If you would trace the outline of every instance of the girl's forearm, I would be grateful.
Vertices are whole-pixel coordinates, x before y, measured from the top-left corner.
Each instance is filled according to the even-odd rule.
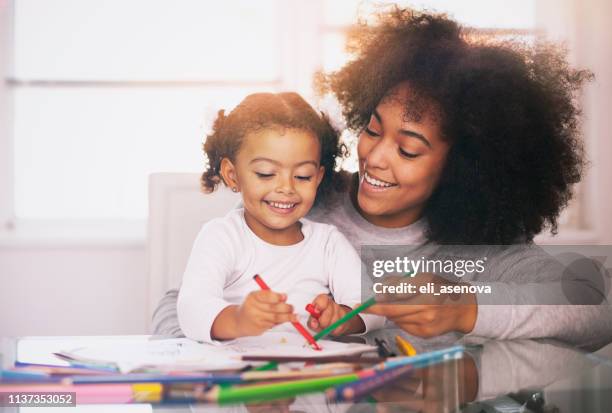
[[[241,336],[239,332],[238,323],[238,305],[231,305],[224,308],[215,319],[211,328],[211,337],[215,340],[229,340],[237,338]]]

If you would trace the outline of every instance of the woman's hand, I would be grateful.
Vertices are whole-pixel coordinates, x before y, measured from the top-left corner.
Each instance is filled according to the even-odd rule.
[[[320,315],[318,319],[311,316],[308,321],[308,326],[315,331],[320,331],[326,328],[338,320],[352,310],[350,307],[337,304],[328,294],[320,294],[314,299],[312,303],[317,311]],[[360,333],[365,331],[365,325],[362,319],[358,315],[350,320],[333,330],[331,334],[335,336],[346,334]]]
[[[454,286],[462,284],[451,282],[439,276],[429,273],[420,273],[411,278],[401,277],[388,277],[384,279],[383,285],[397,285],[402,282],[408,282],[415,286],[415,294],[395,294],[389,293],[377,295],[378,303],[364,312],[383,316],[391,320],[402,329],[410,334],[421,337],[431,337],[454,331],[466,334],[473,330],[477,316],[477,304],[475,294],[443,294],[435,295],[431,293],[419,293],[419,287],[433,284],[433,291],[439,292],[443,286]]]
[[[211,335],[214,339],[221,340],[233,339],[239,337],[260,335],[269,329],[279,324],[286,322],[297,321],[297,317],[293,312],[293,306],[286,303],[287,298],[286,294],[277,293],[269,290],[258,290],[248,294],[243,303],[239,306],[234,305],[226,307],[216,318],[211,329]]]

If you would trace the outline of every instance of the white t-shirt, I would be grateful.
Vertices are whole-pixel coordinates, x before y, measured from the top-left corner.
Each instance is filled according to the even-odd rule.
[[[211,342],[211,327],[218,314],[227,306],[241,304],[249,293],[260,289],[252,277],[258,273],[273,291],[288,294],[287,303],[293,305],[295,313],[305,325],[308,315],[304,307],[318,295],[331,293],[336,303],[352,307],[361,302],[361,263],[358,255],[346,238],[333,225],[318,223],[305,219],[301,220],[304,239],[294,245],[282,246],[269,244],[255,235],[245,222],[243,208],[230,211],[224,218],[216,218],[204,224],[195,241],[182,282],[177,305],[179,323],[186,336],[192,339]],[[361,314],[367,331],[384,326],[384,318]],[[272,330],[294,331],[290,323],[285,323]]]

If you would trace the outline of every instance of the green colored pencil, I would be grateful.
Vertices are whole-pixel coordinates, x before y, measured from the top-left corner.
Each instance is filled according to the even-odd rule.
[[[325,337],[331,333],[335,329],[349,320],[361,312],[375,304],[376,302],[374,297],[372,297],[366,301],[359,306],[349,312],[326,328],[314,335],[314,340],[319,340]]]
[[[276,369],[278,367],[278,363],[274,361],[272,361],[265,364],[255,368],[254,371],[267,371]]]
[[[319,340],[329,335],[332,331],[352,318],[356,315],[370,307],[376,303],[375,297],[371,297],[359,306],[354,309],[346,314],[334,323],[324,329],[313,336],[315,340]],[[411,272],[408,272],[403,275],[404,277],[408,276],[412,274]]]
[[[374,370],[366,370],[356,373],[339,375],[328,377],[289,381],[256,385],[224,387],[216,386],[202,396],[203,400],[223,404],[257,402],[288,398],[301,394],[322,391],[334,386],[355,381],[374,374]]]

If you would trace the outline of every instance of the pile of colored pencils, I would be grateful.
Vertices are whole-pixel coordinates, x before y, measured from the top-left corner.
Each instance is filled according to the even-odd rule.
[[[461,357],[463,346],[456,346],[450,348],[412,356],[390,358],[385,361],[367,365],[347,361],[327,363],[304,367],[298,370],[250,371],[231,373],[202,373],[181,371],[167,372],[132,373],[122,374],[116,371],[91,367],[74,367],[28,364],[21,363],[10,369],[0,371],[0,393],[49,392],[75,393],[76,404],[99,403],[154,403],[199,402],[225,404],[259,402],[288,398],[314,392],[325,392],[329,401],[354,401],[391,382],[411,374],[414,369],[451,358]],[[363,360],[378,360],[370,357]]]

